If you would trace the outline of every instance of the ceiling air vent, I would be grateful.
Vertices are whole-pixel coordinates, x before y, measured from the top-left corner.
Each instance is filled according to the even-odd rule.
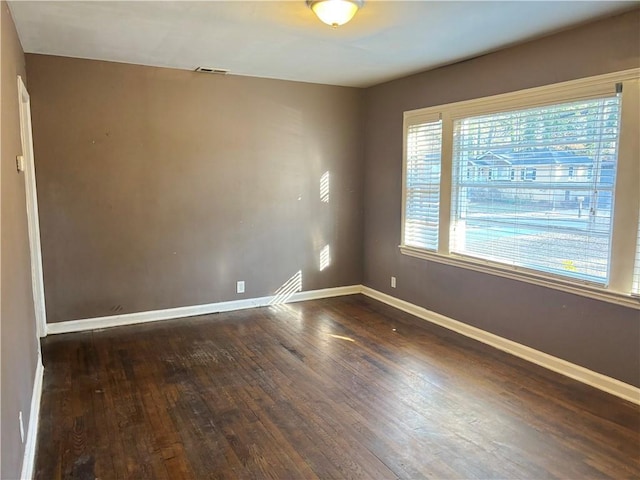
[[[207,67],[200,66],[195,69],[196,72],[208,73],[213,74],[220,74],[224,75],[228,73],[230,71],[229,70],[217,68]]]

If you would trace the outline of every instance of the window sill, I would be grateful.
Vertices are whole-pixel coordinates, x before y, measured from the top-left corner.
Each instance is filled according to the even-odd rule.
[[[450,255],[444,255],[400,244],[399,248],[402,254],[435,262],[516,280],[582,296],[640,310],[640,298],[627,294],[612,291],[586,283],[574,282],[555,277],[546,276],[514,268],[505,267],[492,263],[460,256]]]

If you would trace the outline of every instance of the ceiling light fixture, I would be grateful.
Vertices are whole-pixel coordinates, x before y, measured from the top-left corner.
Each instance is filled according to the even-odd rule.
[[[363,4],[363,0],[307,0],[307,4],[318,17],[323,22],[335,28],[349,22]]]

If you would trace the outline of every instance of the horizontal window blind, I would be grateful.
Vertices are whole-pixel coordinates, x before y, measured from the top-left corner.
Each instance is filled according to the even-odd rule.
[[[613,199],[615,181],[620,110],[619,95],[461,119],[454,122],[452,222],[450,241],[451,252],[518,267],[522,267],[605,285],[609,277]]]
[[[404,244],[431,250],[436,250],[438,245],[438,228],[441,161],[442,121],[436,121],[409,125],[406,132],[406,170],[405,185],[406,193],[404,235]]]

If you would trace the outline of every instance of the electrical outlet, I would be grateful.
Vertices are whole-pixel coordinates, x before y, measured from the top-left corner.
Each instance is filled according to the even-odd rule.
[[[245,291],[245,282],[243,281],[237,281],[237,287],[236,289],[237,293],[244,293]]]
[[[396,288],[396,278],[395,276],[391,276],[391,286],[392,288]]]
[[[19,413],[19,425],[21,440],[22,443],[24,443],[24,432],[23,415],[21,410]]]

